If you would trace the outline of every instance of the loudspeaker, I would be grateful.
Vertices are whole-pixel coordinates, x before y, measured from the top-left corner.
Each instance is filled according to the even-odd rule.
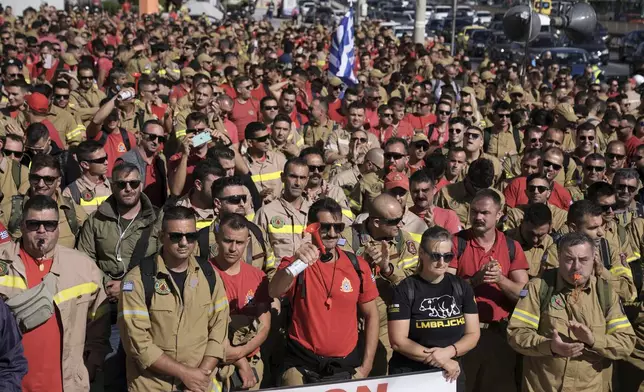
[[[503,30],[508,38],[513,41],[524,42],[527,40],[532,41],[538,36],[541,28],[541,22],[537,13],[533,11],[532,14],[532,18],[530,18],[530,7],[524,4],[511,7],[505,14],[503,20]],[[531,23],[531,30],[530,27],[530,21]]]
[[[563,29],[567,35],[573,42],[577,42],[581,40],[585,37],[589,37],[593,35],[597,22],[597,18],[595,10],[590,4],[581,2],[575,4],[568,10],[564,16],[551,18],[551,26]]]

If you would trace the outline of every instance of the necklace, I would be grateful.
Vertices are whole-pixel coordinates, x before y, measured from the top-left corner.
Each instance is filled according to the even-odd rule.
[[[332,305],[332,301],[331,292],[333,287],[335,276],[338,261],[337,259],[334,263],[334,264],[331,282],[329,287],[327,287],[321,268],[318,264],[318,268],[320,272],[321,281],[322,281],[326,294],[327,294],[324,303],[328,311],[329,310],[330,310]]]

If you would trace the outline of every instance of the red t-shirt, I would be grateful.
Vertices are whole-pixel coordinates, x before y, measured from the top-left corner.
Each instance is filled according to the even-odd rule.
[[[379,125],[379,119],[378,114],[376,110],[373,110],[367,109],[365,113],[365,123],[369,123],[371,129]]]
[[[234,99],[238,96],[237,95],[235,89],[230,85],[225,83],[220,86],[224,91],[224,93]]]
[[[23,392],[36,392],[43,391],[62,392],[62,364],[61,359],[62,347],[62,335],[57,311],[46,322],[33,330],[24,334],[22,342],[25,356],[28,362],[28,372],[22,382]],[[21,249],[19,258],[23,260],[28,288],[34,287],[41,282],[45,275],[50,271],[53,259],[44,260],[38,263],[29,255]],[[38,264],[43,265],[43,271],[39,269]]]
[[[456,275],[465,279],[469,279],[475,275],[483,265],[494,259],[498,261],[501,267],[503,276],[508,277],[510,272],[517,270],[525,270],[529,268],[527,260],[520,244],[514,240],[515,250],[514,260],[510,264],[510,257],[505,235],[500,231],[495,229],[496,233],[496,240],[490,251],[486,252],[472,236],[471,228],[460,232],[462,237],[466,239],[466,248],[458,259],[453,259],[449,266],[457,270]],[[502,291],[498,284],[491,284],[483,283],[474,288],[475,297],[479,312],[480,321],[486,323],[497,321],[507,317],[514,307],[513,303]],[[458,236],[453,237],[453,249],[458,249]]]
[[[56,145],[62,149],[64,149],[65,145],[60,136],[57,129],[51,121],[47,119],[45,119],[40,122],[47,127],[49,133],[50,139],[56,143]]]
[[[304,114],[295,109],[290,113],[289,117],[290,117],[292,122],[294,122],[296,127],[300,128],[305,124],[308,122],[308,117]]]
[[[258,101],[252,98],[242,104],[237,100],[234,101],[234,106],[230,118],[237,128],[238,134],[238,140],[241,141],[245,140],[245,134],[244,134],[246,126],[251,122],[260,121],[260,106]]]
[[[204,159],[192,153],[188,158],[186,174],[186,179],[184,187],[182,191],[181,195],[184,195],[193,187],[194,183],[192,176],[192,174],[197,164]],[[170,174],[176,172],[183,153],[176,153],[175,155],[171,156],[168,162],[168,177],[170,177]]]
[[[335,111],[340,109],[342,101],[340,99],[336,98],[334,101],[329,103],[328,105],[328,109],[329,115],[331,112],[335,112]]]
[[[378,139],[382,145],[390,138],[393,136],[393,130],[394,128],[393,125],[383,130],[381,127],[374,126],[370,127],[369,132],[375,135]],[[405,121],[401,121],[398,126],[396,136],[400,138],[406,139],[408,143],[411,142],[414,132],[410,124]]]
[[[357,256],[363,278],[363,293],[360,293],[360,280],[356,271],[345,253],[338,249],[341,257],[334,263],[323,263],[319,260],[303,272],[306,289],[306,295],[303,299],[299,295],[301,288],[296,289],[297,283],[293,284],[285,294],[290,300],[293,307],[292,322],[289,328],[289,336],[304,347],[318,355],[332,357],[345,357],[355,349],[358,340],[357,305],[371,301],[378,297],[378,291],[369,266],[361,257]],[[294,261],[292,257],[284,257],[277,269],[284,269]],[[331,290],[331,305],[329,309],[325,304],[328,293],[325,286]],[[332,278],[335,267],[335,279]]]
[[[347,120],[345,116],[340,113],[341,109],[341,106],[338,106],[337,108],[333,110],[330,107],[328,113],[329,118],[335,122],[344,126],[345,125]]]
[[[637,147],[641,145],[643,143],[640,139],[635,136],[631,136],[626,142],[625,144],[626,154],[630,162],[630,158],[637,152]]]
[[[113,66],[113,61],[110,59],[106,57],[102,57],[98,59],[97,66],[99,70],[101,70],[105,71],[106,75],[109,74],[109,73]]]
[[[251,96],[258,101],[262,101],[260,100],[267,96],[266,91],[263,85],[261,84],[256,88],[251,90]]]
[[[429,125],[436,123],[437,119],[435,115],[431,113],[425,116],[419,116],[410,113],[406,115],[403,119],[403,121],[407,121],[412,127],[415,132],[421,131],[426,134],[428,129]]]
[[[163,196],[168,192],[162,188],[162,183],[157,179],[157,175],[154,164],[146,164],[145,182],[144,186],[143,191],[148,197],[153,205],[158,207],[162,207],[165,201]]]
[[[232,143],[235,144],[240,142],[239,137],[239,131],[235,124],[229,120],[228,119],[224,119],[223,124]]]
[[[451,234],[455,234],[462,230],[459,218],[453,210],[445,209],[439,207],[433,206],[433,220],[435,225],[440,226],[448,230]],[[424,219],[425,211],[418,212],[414,205],[409,210],[418,216],[422,219]]]
[[[108,159],[108,163],[107,176],[110,177],[116,160],[127,152],[126,146],[119,130],[117,129],[108,135],[104,146]],[[137,144],[135,136],[131,132],[127,131],[127,135],[130,143],[130,148],[134,148]],[[93,140],[99,141],[103,135],[103,131],[99,131]]]
[[[172,88],[169,94],[170,99],[171,98],[175,98],[178,100],[182,98],[184,96],[188,94],[188,93],[187,89],[183,86],[181,85],[177,85]]]
[[[528,204],[528,199],[526,193],[527,181],[527,177],[517,177],[510,182],[503,192],[506,202],[509,207],[515,208],[518,206]],[[568,190],[557,182],[554,182],[553,188],[548,203],[549,203],[567,211],[572,203],[572,199]]]

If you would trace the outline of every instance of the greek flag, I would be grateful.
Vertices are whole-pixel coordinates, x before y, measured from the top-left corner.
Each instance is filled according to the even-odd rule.
[[[355,58],[353,23],[353,8],[350,8],[346,15],[342,19],[333,37],[329,60],[329,72],[341,79],[346,85],[356,85],[358,82],[353,70],[354,66]]]

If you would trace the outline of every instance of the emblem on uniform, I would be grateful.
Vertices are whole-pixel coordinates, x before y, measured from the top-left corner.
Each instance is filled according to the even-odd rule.
[[[210,257],[216,257],[218,254],[218,245],[215,243],[210,246]]]
[[[156,280],[155,281],[155,292],[161,295],[165,295],[170,294],[170,288],[167,283],[165,279],[158,279]]]
[[[417,252],[416,246],[414,242],[410,240],[411,241],[407,241],[406,244],[408,252],[412,254],[416,254]]]
[[[85,190],[87,191],[83,192],[81,196],[84,201],[87,202],[88,202],[94,199],[94,192],[90,190]]]
[[[358,256],[362,256],[365,250],[365,248],[363,247],[361,247],[354,253]]]
[[[191,289],[192,287],[193,289],[197,287],[198,282],[198,278],[197,277],[193,277],[190,281],[189,285],[190,285]]]
[[[452,199],[448,201],[448,206],[453,210],[457,208],[459,208],[460,204],[461,203],[459,203],[453,199]]]
[[[279,229],[283,227],[285,222],[284,222],[283,218],[278,216],[274,216],[271,220],[271,226],[272,226],[277,229]]]
[[[353,289],[351,283],[349,279],[345,277],[342,282],[341,284],[340,291],[343,292],[348,293],[353,292]]]
[[[8,271],[8,266],[6,262],[2,261],[0,261],[0,276],[2,276],[7,275]]]
[[[118,152],[125,152],[127,151],[124,143],[122,142],[118,144],[117,149]]]
[[[125,292],[129,292],[133,291],[134,287],[134,285],[133,281],[123,281],[121,291]]]
[[[551,304],[552,308],[556,310],[560,310],[564,309],[565,305],[562,296],[558,295],[554,295],[556,296],[551,297]]]
[[[254,115],[254,111],[253,110],[249,110],[248,114],[249,112],[249,115],[253,116],[251,115]]]
[[[253,300],[255,292],[253,291],[255,290],[250,289],[247,293],[245,297],[245,305],[247,305]]]

